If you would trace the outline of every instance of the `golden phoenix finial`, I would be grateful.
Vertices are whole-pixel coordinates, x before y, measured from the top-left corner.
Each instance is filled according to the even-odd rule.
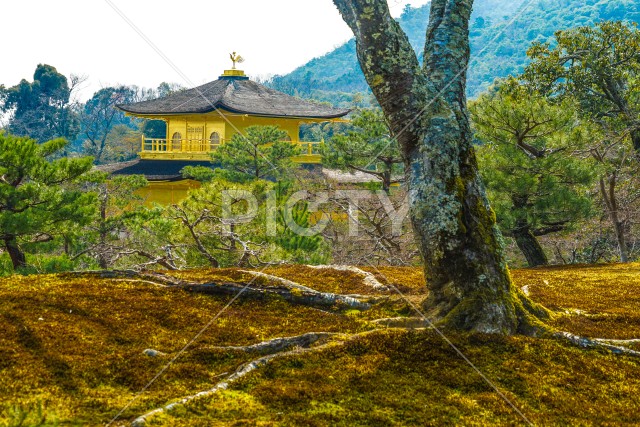
[[[234,52],[230,54],[230,59],[232,60],[233,64],[233,65],[232,69],[235,70],[236,68],[236,63],[240,63],[244,62],[244,58],[236,53],[237,52]]]

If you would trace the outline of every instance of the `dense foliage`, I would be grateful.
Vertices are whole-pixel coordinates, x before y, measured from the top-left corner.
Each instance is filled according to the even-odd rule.
[[[66,77],[58,72],[54,66],[39,64],[36,69],[31,83],[24,79],[17,85],[10,88],[0,87],[0,114],[10,114],[11,118],[7,127],[8,131],[21,136],[29,136],[41,142],[58,137],[73,139],[78,133],[78,121],[71,104],[71,96],[74,84],[78,83],[78,78],[73,76],[71,85]]]
[[[602,22],[592,27],[587,26],[556,33],[554,45],[536,43],[527,51],[532,60],[520,80],[537,89],[557,106],[570,99],[577,107],[578,114],[591,126],[590,142],[585,152],[602,166],[599,178],[599,191],[605,213],[609,218],[616,237],[620,258],[624,263],[630,259],[630,251],[635,245],[630,242],[629,232],[638,221],[636,214],[638,195],[637,171],[640,164],[640,124],[638,120],[640,109],[640,32],[635,25],[629,25],[622,22]]]
[[[554,105],[541,95],[511,79],[489,93],[481,96],[471,107],[477,136],[483,143],[478,152],[483,178],[487,186],[492,206],[496,211],[498,223],[505,235],[513,237],[532,267],[547,264],[547,257],[536,237],[569,230],[580,220],[588,216],[591,209],[591,199],[587,193],[593,181],[593,162],[587,162],[573,154],[583,148],[588,137],[580,124],[574,107],[570,101]]]
[[[22,245],[31,246],[37,243],[45,243],[61,237],[68,226],[72,228],[84,225],[90,220],[95,207],[93,194],[84,192],[78,187],[80,178],[91,168],[92,158],[69,159],[65,157],[54,160],[49,160],[66,147],[67,142],[61,138],[39,144],[33,139],[17,137],[0,132],[0,235],[5,251],[9,254],[14,268],[23,268],[27,266],[27,261]]]
[[[238,133],[234,134],[230,141],[221,146],[211,154],[213,162],[221,166],[220,173],[231,179],[239,180],[256,179],[272,179],[281,178],[290,173],[293,167],[292,157],[298,154],[300,148],[295,144],[291,143],[287,133],[276,126],[251,126],[246,128],[244,134]]]
[[[323,153],[323,164],[327,167],[364,173],[373,176],[381,182],[383,191],[389,192],[391,185],[402,181],[398,177],[402,175],[402,169],[401,165],[403,162],[397,142],[392,137],[383,115],[379,109],[371,110],[357,110],[353,115],[350,123],[351,127],[347,132],[333,136],[328,140]]]

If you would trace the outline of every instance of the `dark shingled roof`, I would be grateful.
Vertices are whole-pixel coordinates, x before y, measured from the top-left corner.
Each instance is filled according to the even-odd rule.
[[[235,113],[274,117],[319,118],[328,119],[342,117],[349,113],[349,110],[340,109],[293,97],[266,87],[250,80],[245,77],[230,77],[222,76],[217,80],[193,89],[177,92],[159,99],[118,106],[121,110],[129,113],[154,115],[207,113],[219,108]]]
[[[215,168],[210,161],[187,161],[165,160],[143,160],[139,159],[133,161],[99,166],[95,168],[114,175],[143,175],[150,181],[176,181],[184,179],[180,172],[185,166],[202,166]]]

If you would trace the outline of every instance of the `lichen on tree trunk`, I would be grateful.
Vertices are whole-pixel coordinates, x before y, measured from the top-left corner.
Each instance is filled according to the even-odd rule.
[[[545,310],[536,306],[513,286],[505,260],[500,234],[479,176],[466,103],[466,71],[469,58],[468,24],[473,0],[432,0],[424,54],[424,65],[420,65],[406,35],[390,15],[387,0],[333,0],[355,35],[359,62],[367,80],[382,109],[399,144],[404,159],[409,197],[411,219],[425,265],[426,280],[430,295],[425,304],[428,314],[445,326],[481,332],[510,334],[517,333],[535,334],[538,324],[537,317],[545,316]]]

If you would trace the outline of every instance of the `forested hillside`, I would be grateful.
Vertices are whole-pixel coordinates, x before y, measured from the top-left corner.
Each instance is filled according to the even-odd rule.
[[[583,25],[591,25],[602,20],[627,20],[640,23],[640,0],[476,0],[471,25],[472,60],[469,72],[468,92],[470,97],[475,97],[489,86],[497,78],[520,72],[526,63],[526,51],[533,41],[550,41],[555,31]],[[287,75],[274,77],[270,83],[274,88],[296,95],[331,101],[350,101],[351,97],[344,94],[369,91],[357,61],[353,39],[322,57],[316,58]],[[421,55],[428,18],[430,3],[418,8],[406,7],[399,20],[416,51]]]

